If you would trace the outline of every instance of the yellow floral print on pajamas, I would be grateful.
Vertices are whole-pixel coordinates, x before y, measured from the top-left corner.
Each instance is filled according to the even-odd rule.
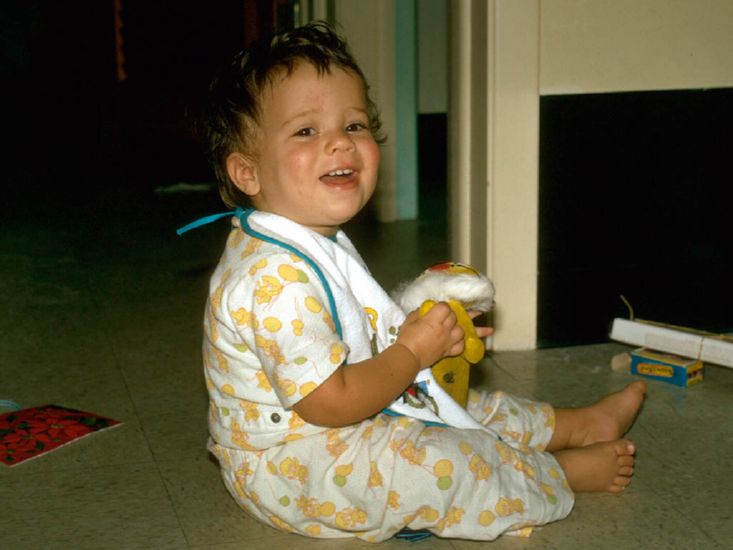
[[[225,485],[242,508],[265,523],[282,530],[308,536],[328,538],[355,537],[374,542],[385,540],[404,528],[427,529],[443,537],[491,540],[502,534],[561,519],[571,511],[574,497],[554,456],[543,451],[555,429],[553,408],[498,392],[470,392],[469,413],[498,436],[484,431],[428,426],[415,419],[380,414],[350,427],[331,429],[308,424],[290,408],[322,383],[347,359],[348,347],[337,335],[325,291],[306,262],[274,245],[252,238],[235,227],[212,279],[205,320],[204,365],[210,400],[210,449],[219,460]],[[373,328],[368,319],[374,310],[364,315],[364,322]],[[372,304],[362,304],[367,312]]]

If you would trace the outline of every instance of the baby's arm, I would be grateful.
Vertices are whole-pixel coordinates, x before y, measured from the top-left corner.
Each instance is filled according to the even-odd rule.
[[[446,303],[439,303],[421,319],[415,311],[408,316],[401,328],[397,342],[374,357],[357,363],[341,366],[315,390],[293,406],[296,413],[306,421],[312,424],[334,427],[338,427],[356,423],[375,414],[393,402],[411,383],[420,369],[427,368],[443,357],[458,355],[463,351],[463,331],[457,324],[457,319]]]

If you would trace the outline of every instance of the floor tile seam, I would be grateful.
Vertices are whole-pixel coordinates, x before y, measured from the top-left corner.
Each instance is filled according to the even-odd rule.
[[[155,458],[152,446],[145,431],[142,427],[141,415],[131,390],[131,385],[129,380],[122,365],[113,340],[108,330],[108,327],[102,324],[101,331],[114,362],[115,367],[124,385],[128,400],[132,408],[135,419],[145,440],[151,458]],[[90,293],[93,304],[98,318],[102,319],[101,310],[101,305],[98,298],[95,294]],[[91,290],[91,274],[87,274],[87,279]]]
[[[481,360],[484,362],[485,368],[490,371],[491,367],[497,367],[505,374],[514,382],[521,384],[526,382],[526,380],[521,379],[515,376],[510,369],[502,365],[496,358],[492,356],[493,357],[487,357]]]
[[[166,483],[166,478],[161,466],[167,461],[157,460],[151,448],[151,453],[155,467],[166,495],[170,508],[176,520],[176,522],[186,543],[186,548],[190,548],[191,544],[185,525],[184,518],[182,518],[175,503],[176,502],[167,482]],[[147,437],[145,434],[146,440],[147,442]]]

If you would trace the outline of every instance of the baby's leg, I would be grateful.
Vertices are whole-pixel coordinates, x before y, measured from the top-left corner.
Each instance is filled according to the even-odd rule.
[[[587,446],[595,443],[616,441],[624,435],[631,426],[643,402],[647,384],[642,380],[628,384],[623,390],[608,395],[590,406],[573,409],[555,408],[555,430],[546,450],[550,452]]]
[[[577,492],[605,492],[617,493],[622,491],[630,484],[634,463],[634,444],[624,438],[616,441],[595,443],[584,447],[558,451],[553,454],[563,469],[571,488]]]
[[[538,402],[497,391],[492,392],[471,390],[467,410],[472,417],[485,426],[503,442],[523,452],[529,449],[544,451],[552,437],[555,430],[555,409],[547,403]]]

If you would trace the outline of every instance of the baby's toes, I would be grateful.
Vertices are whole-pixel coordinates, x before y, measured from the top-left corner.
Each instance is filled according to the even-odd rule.
[[[617,457],[617,463],[619,467],[630,467],[634,466],[635,462],[635,460],[634,456],[630,455],[625,455]]]
[[[634,471],[634,468],[630,466],[626,466],[619,468],[618,473],[621,476],[625,476],[629,477],[633,475]]]
[[[614,448],[616,452],[619,457],[633,457],[636,450],[634,444],[630,440],[624,439],[620,439],[614,442]]]
[[[614,478],[613,485],[622,489],[628,486],[631,482],[631,477],[627,476],[623,476],[619,475]]]

